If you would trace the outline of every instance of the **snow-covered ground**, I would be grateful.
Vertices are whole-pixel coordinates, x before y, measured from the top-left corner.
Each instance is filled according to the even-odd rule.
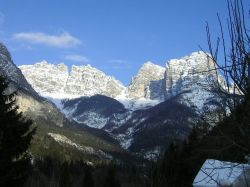
[[[163,101],[158,100],[154,100],[143,98],[136,99],[122,98],[117,97],[116,99],[125,106],[126,109],[134,111],[136,110],[150,108],[148,107],[152,107],[158,104]]]
[[[93,112],[89,111],[84,113],[79,116],[73,118],[76,122],[81,123],[83,123],[89,126],[89,127],[101,129],[102,128],[106,125],[109,118],[106,118],[95,112]]]

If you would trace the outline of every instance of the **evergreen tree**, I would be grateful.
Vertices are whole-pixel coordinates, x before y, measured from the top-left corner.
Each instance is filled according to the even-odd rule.
[[[107,175],[105,179],[104,186],[105,187],[119,187],[121,186],[117,178],[116,177],[115,173],[115,169],[111,167],[111,168],[108,169]]]
[[[59,182],[59,186],[62,187],[71,187],[71,184],[69,171],[69,167],[67,162],[66,162],[61,166],[62,168],[62,172],[60,176]]]
[[[32,121],[28,120],[23,117],[22,113],[18,112],[18,108],[15,97],[17,93],[15,92],[9,93],[10,91],[8,88],[8,83],[4,78],[0,76],[0,186],[22,186],[28,173],[30,166],[30,156],[27,151],[31,141],[32,137],[35,132],[35,128],[31,129]]]
[[[84,177],[83,182],[83,187],[94,187],[94,182],[92,172],[90,168],[91,167],[86,166],[88,167],[86,168]]]

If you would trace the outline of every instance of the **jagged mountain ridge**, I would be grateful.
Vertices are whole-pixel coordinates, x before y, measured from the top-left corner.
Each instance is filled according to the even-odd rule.
[[[23,75],[20,69],[16,66],[12,60],[10,53],[4,45],[0,43],[0,75],[4,76],[8,80],[10,84],[10,90],[18,90],[17,95],[17,102],[20,111],[22,111],[25,115],[34,120],[43,118],[43,120],[48,121],[54,125],[63,126],[64,120],[64,115],[56,108],[54,104],[39,96],[37,93],[27,81]]]
[[[20,69],[15,65],[7,48],[0,42],[0,75],[5,77],[9,84],[9,92],[17,91],[16,102],[17,100],[18,110],[26,117],[32,119],[34,125],[38,127],[32,143],[31,148],[32,155],[40,157],[41,156],[53,156],[55,147],[59,152],[55,154],[61,155],[68,151],[72,160],[76,155],[80,155],[82,159],[87,156],[91,158],[94,156],[97,159],[108,159],[112,158],[112,154],[124,154],[124,150],[120,148],[119,144],[105,132],[97,129],[92,129],[88,127],[82,127],[74,121],[69,121],[61,111],[51,102],[45,98],[41,97],[31,86],[24,77]],[[58,137],[62,139],[66,139],[65,143],[59,140],[60,148],[58,144]],[[74,139],[73,143],[70,138]],[[67,155],[67,159],[69,159],[69,155]]]
[[[213,92],[214,82],[209,80],[216,80],[217,76],[216,71],[213,70],[215,66],[213,62],[203,52],[197,52],[180,59],[171,60],[168,64],[166,68],[158,67],[154,69],[155,65],[151,63],[147,63],[140,69],[138,74],[133,80],[128,89],[133,86],[132,92],[138,99],[147,98],[146,94],[151,82],[159,82],[154,93],[159,96],[164,96],[164,100],[160,103],[154,106],[137,110],[124,110],[121,112],[116,112],[112,113],[108,116],[104,114],[110,109],[105,107],[105,101],[103,106],[98,106],[94,112],[92,104],[89,108],[87,104],[82,111],[78,104],[71,105],[72,112],[76,114],[77,110],[81,112],[74,116],[70,112],[70,100],[64,103],[69,104],[64,106],[70,116],[79,120],[84,124],[103,129],[113,135],[120,142],[123,147],[132,151],[139,152],[143,154],[148,154],[162,148],[160,147],[175,138],[183,138],[187,135],[198,120],[199,115],[205,112],[205,108],[215,108],[220,98]],[[84,102],[97,99],[96,97],[86,97]],[[163,138],[159,141],[164,143],[157,143],[159,136]],[[171,119],[171,115],[175,117],[180,120]],[[151,136],[153,143],[147,140]],[[82,103],[80,97],[77,102]],[[220,76],[218,81],[223,82]],[[155,70],[157,70],[157,76],[153,77],[156,73]],[[166,136],[160,133],[164,132]],[[101,107],[102,111],[98,110]]]
[[[52,98],[59,88],[59,95],[79,97],[74,99],[67,98],[58,105],[63,113],[70,119],[85,125],[103,130],[107,132],[120,142],[123,148],[139,153],[148,155],[155,153],[170,141],[176,138],[179,139],[185,138],[197,121],[199,115],[203,113],[205,108],[214,107],[218,101],[217,95],[212,92],[213,82],[208,80],[217,80],[217,72],[213,70],[215,66],[205,53],[201,52],[197,52],[179,59],[174,59],[169,61],[165,68],[154,64],[150,62],[145,63],[139,70],[137,75],[133,78],[131,83],[127,88],[114,84],[112,88],[104,87],[107,85],[104,80],[103,86],[101,79],[108,80],[109,76],[96,69],[92,72],[93,68],[87,65],[81,67],[73,66],[72,69],[76,73],[71,73],[73,78],[70,78],[67,67],[64,64],[54,65],[43,62],[43,63],[27,66],[20,67],[30,83],[37,87],[40,94],[45,95],[49,93]],[[117,101],[132,101],[135,105],[142,101],[141,105],[135,109],[125,108]],[[39,82],[34,83],[39,73],[43,74],[37,79],[44,83],[41,86]],[[146,101],[159,101],[149,105],[145,108]],[[176,120],[171,118],[171,115],[180,119],[177,125]],[[151,135],[153,143],[147,140]],[[163,138],[157,144],[158,136]],[[223,83],[223,79],[219,76],[219,82]],[[85,86],[78,85],[78,83],[85,83]],[[70,90],[64,85],[70,85]],[[111,95],[105,89],[115,94]],[[111,110],[116,105],[117,110]],[[53,87],[52,82],[58,84]],[[36,69],[36,66],[44,67]],[[87,92],[82,91],[83,87]],[[40,71],[36,75],[35,71]],[[165,136],[160,132],[165,132]],[[120,90],[115,93],[114,90]],[[117,87],[122,89],[116,89]]]
[[[19,67],[24,75],[28,81],[39,94],[46,97],[57,98],[75,98],[83,96],[91,96],[96,94],[100,94],[105,95],[111,97],[115,97],[121,93],[125,88],[120,81],[117,80],[110,76],[108,76],[101,71],[95,68],[90,65],[82,66],[77,66],[73,65],[70,72],[68,67],[63,64],[53,65],[45,61],[32,65],[23,65]]]
[[[82,125],[82,129],[86,129],[85,125],[90,126],[89,121],[91,119],[98,119],[101,113],[104,120],[94,121],[98,126],[92,126],[97,128],[101,128],[109,133],[120,142],[123,147],[135,152],[139,152],[147,154],[151,151],[154,152],[156,147],[164,146],[167,141],[175,134],[183,138],[188,132],[194,123],[191,122],[185,125],[175,124],[173,119],[172,121],[168,115],[164,115],[168,113],[169,107],[173,108],[172,105],[162,103],[151,108],[134,111],[128,110],[120,103],[114,99],[103,96],[93,96],[91,97],[87,97],[75,99],[77,101],[69,100],[63,103],[63,108],[68,109],[73,105],[76,109],[71,115],[71,117],[76,118],[80,121],[84,119]],[[17,68],[11,60],[10,55],[6,63],[11,63],[12,71],[10,67],[7,72],[5,67],[1,69],[9,79],[22,89],[27,91],[20,92],[19,97],[19,103],[20,109],[34,118],[37,114],[45,123],[51,122],[51,116],[61,127],[64,119],[62,114],[56,109],[54,105],[39,96],[27,82],[24,77],[21,85],[20,79],[11,79],[11,77],[23,77],[22,74],[15,76],[10,72],[18,72]],[[134,80],[131,85],[138,85],[133,88],[137,88],[142,92],[142,98],[151,98],[145,93],[149,93],[148,88],[150,88],[151,78],[155,78],[153,81],[159,82],[160,91],[156,88],[156,97],[161,96],[165,89],[164,84],[165,78],[163,75],[165,69],[148,62],[141,69],[138,76],[134,78]],[[45,89],[46,91],[53,92],[63,87],[65,77],[57,74],[64,73],[68,70],[61,64],[57,66],[57,70],[51,68],[56,72],[49,71],[54,79],[48,81],[58,84],[59,85],[51,85],[49,84],[44,87],[40,86],[41,90]],[[165,143],[163,144],[156,144],[148,141],[144,142],[144,137],[148,139],[147,135],[150,129],[154,134],[154,140],[160,134],[156,132],[168,132],[169,127],[173,127],[171,131],[171,136],[167,135],[160,141]],[[186,111],[185,106],[178,109],[182,114]],[[54,133],[67,137],[53,130],[55,132],[47,132],[50,133]],[[191,113],[187,112],[187,116],[192,117]],[[2,58],[2,65],[6,62]],[[160,76],[153,76],[156,72]],[[82,114],[85,114],[84,118],[80,118]],[[182,121],[189,119],[184,117]],[[104,135],[101,135],[107,137],[100,131],[98,132]],[[175,106],[182,105],[177,103]],[[56,118],[57,116],[61,116],[61,118]],[[142,81],[137,77],[141,77]],[[89,102],[89,106],[85,104]],[[95,110],[97,106],[99,110]],[[97,123],[102,122],[102,125]],[[112,111],[109,109],[116,109]],[[142,99],[139,96],[138,99]],[[41,71],[42,74],[45,73]],[[142,87],[146,89],[141,89]],[[178,112],[173,113],[178,114]]]
[[[50,64],[45,61],[31,65],[23,65],[19,67],[28,81],[32,86],[40,95],[57,99],[63,98],[66,99],[75,98],[83,96],[103,95],[114,98],[122,102],[128,100],[136,101],[142,99],[163,101],[180,93],[191,89],[192,85],[187,85],[187,82],[197,82],[198,79],[207,84],[205,79],[209,76],[216,77],[216,71],[207,72],[216,66],[214,64],[211,59],[210,60],[204,52],[193,52],[190,56],[186,56],[180,59],[175,59],[171,60],[167,63],[166,67],[162,67],[151,62],[147,62],[141,67],[136,76],[132,78],[130,85],[126,87],[119,81],[114,78],[95,68],[90,65],[77,66],[73,65],[70,72],[68,67],[64,64]]]
[[[167,99],[177,95],[181,95],[181,101],[190,106],[192,106],[199,112],[201,112],[204,106],[204,104],[208,102],[208,100],[212,99],[214,95],[210,90],[214,83],[215,82],[209,80],[217,80],[217,72],[218,71],[214,70],[216,66],[212,59],[208,57],[206,53],[200,52],[194,52],[190,56],[186,56],[180,59],[174,59],[169,61],[166,67],[165,77],[166,91],[165,95]]]
[[[217,73],[214,69],[215,65],[213,61],[203,52],[193,52],[190,56],[186,56],[180,59],[174,59],[169,61],[165,68],[150,62],[145,63],[140,69],[137,74],[132,80],[131,84],[126,88],[119,81],[88,65],[82,66],[73,66],[70,74],[67,66],[63,64],[54,65],[45,61],[32,65],[26,65],[20,66],[23,73],[29,82],[40,95],[55,98],[59,98],[59,101],[52,99],[61,109],[65,107],[60,104],[62,98],[70,99],[72,98],[79,98],[83,96],[90,98],[97,94],[107,96],[116,99],[125,105],[125,107],[134,111],[139,109],[152,107],[167,99],[174,97],[178,95],[179,101],[195,109],[197,113],[202,113],[205,107],[206,108],[217,99],[211,90],[213,82],[208,80],[217,80]],[[88,115],[83,113],[78,116],[72,116],[81,123],[85,123]],[[73,111],[68,110],[61,110],[71,117]],[[103,119],[101,124],[96,124],[96,127],[101,128],[105,125]],[[93,118],[95,112],[89,112],[89,117]],[[219,82],[223,83],[223,79],[219,77]],[[97,112],[96,118],[101,115]],[[90,127],[94,126],[89,124]]]
[[[34,95],[38,95],[37,94],[32,87],[27,81],[25,77],[23,75],[20,69],[18,69],[12,60],[11,55],[7,49],[4,45],[0,43],[0,61],[1,59],[0,68],[0,75],[7,78],[13,84],[19,88],[30,93]]]
[[[128,97],[137,99],[140,98],[153,99],[164,100],[164,95],[165,97],[164,90],[164,78],[165,68],[158,65],[151,63],[153,62],[148,61],[141,67],[137,75],[133,78],[131,83],[128,88]]]

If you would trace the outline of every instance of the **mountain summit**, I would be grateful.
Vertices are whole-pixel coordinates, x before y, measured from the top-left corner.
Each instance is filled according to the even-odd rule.
[[[95,68],[90,65],[81,66],[77,66],[73,65],[70,71],[65,64],[59,64],[57,65],[48,63],[47,61],[43,61],[32,65],[23,65],[19,67],[24,75],[28,81],[39,94],[43,96],[48,97],[60,99],[65,98],[75,98],[83,96],[91,96],[96,94],[100,94],[105,95],[111,97],[115,97],[121,93],[125,88],[121,82],[112,77],[107,75],[101,71]]]
[[[178,59],[173,59],[168,62],[165,67],[160,66],[148,61],[140,68],[136,76],[132,80],[129,86],[125,87],[121,82],[90,65],[79,66],[73,65],[70,70],[65,64],[51,64],[45,61],[31,65],[23,65],[19,67],[27,80],[38,93],[43,96],[54,99],[67,99],[78,98],[84,96],[90,97],[98,94],[110,97],[116,99],[124,104],[128,108],[140,108],[153,106],[165,100],[180,94],[183,99],[183,102],[190,106],[193,106],[199,110],[202,110],[203,106],[212,96],[208,91],[211,87],[211,82],[207,81],[210,76],[217,80],[217,73],[214,69],[215,65],[208,55],[201,51],[199,52],[195,52],[188,56]],[[220,82],[223,83],[223,79],[218,77]]]
[[[21,71],[16,68],[12,68],[2,67],[4,73],[11,77],[14,75],[12,70],[19,71],[16,83],[26,83],[23,87],[37,92],[42,96],[49,98],[56,103],[60,110],[72,123],[76,122],[80,126],[87,129],[90,127],[100,132],[109,134],[118,141],[122,147],[129,150],[146,156],[159,151],[160,148],[176,138],[185,138],[199,118],[209,109],[214,110],[220,98],[213,92],[214,84],[213,80],[217,80],[223,87],[223,79],[217,75],[213,61],[203,52],[197,52],[179,59],[170,60],[164,68],[151,62],[146,62],[139,70],[137,75],[132,79],[131,84],[126,88],[121,82],[90,65],[78,66],[73,65],[70,70],[65,64],[51,64],[45,61],[31,65],[24,65],[19,67]],[[43,108],[49,105],[42,105],[43,112],[37,113],[47,115]],[[6,54],[2,52],[2,59],[5,59]],[[28,105],[31,106],[29,111],[37,105]],[[63,126],[61,121],[59,126]]]
[[[129,87],[128,88],[129,97],[132,98],[137,98],[135,99],[141,98],[154,99],[163,100],[164,98],[164,78],[165,68],[158,65],[151,63],[153,62],[148,61],[141,67],[137,75],[133,78],[131,83]]]

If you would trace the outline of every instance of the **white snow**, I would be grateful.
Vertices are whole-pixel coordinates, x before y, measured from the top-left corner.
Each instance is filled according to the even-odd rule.
[[[27,80],[38,93],[43,96],[58,99],[72,98],[76,98],[82,96],[92,96],[96,94],[100,94],[105,95],[110,97],[114,97],[120,94],[125,88],[122,83],[111,76],[107,75],[103,72],[89,65],[80,66],[72,65],[71,70],[64,64],[51,64],[46,61],[42,61],[33,65],[27,65],[19,66],[23,74]]]
[[[159,100],[155,100],[144,98],[132,99],[128,98],[116,97],[115,99],[122,103],[126,109],[132,110],[133,111],[141,109],[145,109],[151,107],[152,107],[160,103],[161,102],[163,101]]]
[[[155,149],[150,150],[145,153],[144,153],[143,157],[146,159],[154,161],[157,161],[158,157],[159,159],[160,151],[160,147],[156,146],[158,147],[153,148]]]
[[[56,142],[64,144],[68,144],[69,145],[76,148],[77,149],[81,151],[87,152],[93,154],[95,152],[93,148],[92,147],[82,146],[75,143],[65,136],[60,134],[54,133],[48,133],[49,136],[53,138]]]
[[[119,140],[120,144],[122,147],[122,148],[127,149],[130,147],[133,141],[133,138],[131,137],[129,137],[123,134],[118,134],[120,135],[116,136],[116,139]]]
[[[82,97],[82,95],[78,95],[63,93],[42,93],[41,96],[42,96],[49,99],[50,100],[54,102],[54,101],[68,99],[75,99],[81,97]]]
[[[106,118],[99,114],[94,112],[88,111],[90,112],[86,112],[79,116],[72,118],[79,123],[83,123],[89,126],[90,127],[101,129],[102,128],[105,126],[109,118]]]
[[[115,138],[119,141],[121,146],[125,149],[127,149],[132,145],[133,141],[133,134],[136,132],[134,128],[135,128],[134,126],[129,128],[128,128],[124,134],[119,134],[115,137],[113,138]]]
[[[119,81],[114,78],[95,68],[90,65],[80,66],[73,65],[69,72],[67,65],[61,64],[56,65],[43,61],[34,65],[20,66],[20,68],[29,82],[38,93],[55,103],[58,108],[69,118],[92,127],[102,129],[109,121],[116,125],[106,130],[110,132],[126,123],[133,115],[133,111],[152,107],[164,101],[165,97],[169,98],[181,94],[178,101],[196,109],[197,113],[202,113],[205,105],[213,109],[214,105],[209,103],[214,97],[209,90],[208,77],[214,75],[217,71],[206,72],[214,68],[214,61],[208,59],[207,54],[201,52],[197,52],[179,59],[173,59],[168,62],[167,67],[163,67],[156,65],[149,61],[143,65],[128,87],[124,87]],[[72,99],[84,96],[92,96],[96,94],[106,95],[113,98],[122,103],[129,112],[122,114],[116,114],[107,118],[99,114],[94,111],[86,112],[73,118],[72,115],[77,108],[77,104],[70,108],[64,109],[61,101],[64,99]],[[137,124],[147,119],[138,119],[135,119],[134,128],[126,130],[125,134],[118,135],[118,138],[124,148],[128,148],[131,144],[133,140],[133,134]],[[218,79],[222,85],[224,85],[223,78]],[[167,123],[166,119],[163,123]]]
[[[109,159],[109,160],[113,158],[112,156],[106,153],[101,150],[95,150],[94,148],[87,146],[85,146],[77,144],[65,136],[60,134],[55,133],[51,133],[51,132],[47,134],[51,137],[57,142],[61,144],[66,144],[75,148],[79,150],[80,151],[90,154],[94,154],[99,156],[100,158]]]

